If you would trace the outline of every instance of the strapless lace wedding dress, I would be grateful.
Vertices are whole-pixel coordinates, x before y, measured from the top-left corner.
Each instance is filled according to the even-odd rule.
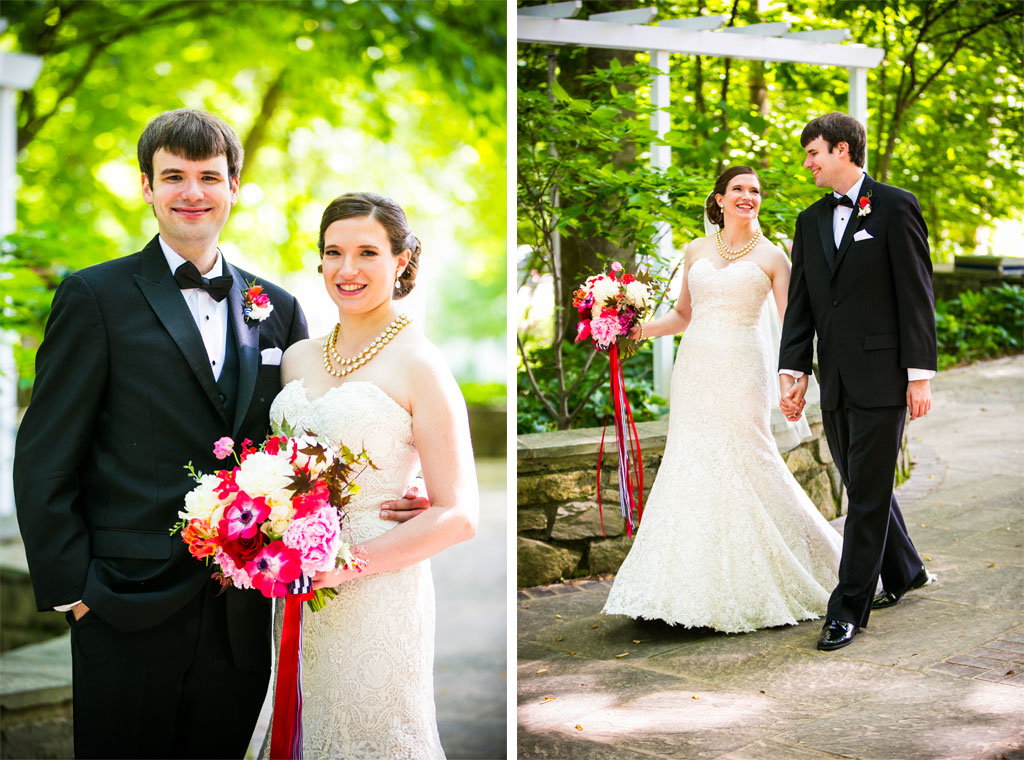
[[[634,542],[615,579],[603,612],[739,633],[822,616],[836,582],[843,539],[822,516],[787,469],[770,430],[769,383],[778,382],[775,362],[758,322],[771,286],[769,277],[754,262],[743,260],[718,268],[705,258],[692,264],[688,277],[693,316],[680,344],[671,380],[669,425],[665,452]]]
[[[352,580],[337,588],[337,597],[320,612],[303,611],[303,751],[306,758],[419,760],[444,757],[437,730],[433,686],[435,603],[429,560],[403,569]],[[270,415],[273,424],[285,420],[297,430],[307,429],[335,445],[341,443],[356,451],[364,445],[377,470],[366,469],[356,480],[361,490],[347,507],[349,540],[360,544],[391,529],[397,524],[377,517],[382,502],[400,498],[419,468],[418,453],[414,447],[411,415],[379,387],[369,382],[347,382],[310,401],[301,379],[288,383],[272,403]],[[278,601],[275,619],[275,642],[280,642],[284,602]],[[270,730],[260,756],[268,755]]]

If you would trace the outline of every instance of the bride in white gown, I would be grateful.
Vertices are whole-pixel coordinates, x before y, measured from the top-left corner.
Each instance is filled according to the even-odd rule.
[[[776,356],[771,352],[762,320],[766,300],[772,295],[780,315],[785,315],[790,265],[784,253],[761,236],[757,218],[760,205],[760,181],[749,167],[733,167],[720,176],[707,203],[708,217],[722,230],[687,245],[680,295],[674,309],[636,329],[634,337],[647,338],[684,332],[671,379],[669,427],[665,452],[632,548],[619,570],[603,611],[729,632],[750,631],[822,616],[837,579],[842,539],[817,510],[780,458],[769,424],[773,386],[777,388]]]
[[[297,343],[284,354],[281,367],[283,388],[271,406],[271,421],[305,429],[355,450],[365,447],[376,468],[357,477],[360,491],[346,509],[351,536],[368,565],[360,574],[346,569],[316,575],[313,587],[336,587],[337,597],[320,612],[303,615],[303,751],[310,758],[422,759],[444,757],[437,731],[433,690],[434,596],[428,557],[474,535],[479,507],[466,408],[456,383],[436,348],[394,308],[393,301],[412,290],[419,254],[419,241],[410,233],[404,213],[392,200],[364,192],[336,198],[324,212],[320,233],[322,271],[327,291],[338,308],[339,324],[330,335]],[[413,519],[397,524],[380,519],[381,504],[401,497],[412,476],[421,468],[432,506]],[[280,642],[282,606],[278,609],[275,640]]]

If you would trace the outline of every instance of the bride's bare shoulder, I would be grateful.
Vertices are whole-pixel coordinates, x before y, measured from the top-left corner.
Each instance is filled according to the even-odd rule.
[[[707,237],[701,237],[693,240],[685,247],[684,252],[685,259],[688,264],[691,264],[700,258],[706,256],[709,252],[713,252],[713,242],[711,238]]]
[[[311,365],[317,365],[324,345],[324,337],[300,340],[288,347],[284,352],[281,359],[282,385],[294,379],[304,376]]]

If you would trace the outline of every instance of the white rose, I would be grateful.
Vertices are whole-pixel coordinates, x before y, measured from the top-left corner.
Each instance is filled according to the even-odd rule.
[[[179,517],[185,519],[200,519],[210,522],[214,512],[221,504],[219,499],[214,489],[221,481],[216,475],[210,474],[201,475],[199,483],[194,489],[184,496],[185,510],[178,513]]]
[[[294,511],[289,501],[283,502],[275,500],[270,502],[271,508],[269,516],[269,527],[272,532],[279,536],[284,534],[292,519]]]
[[[641,309],[646,306],[649,296],[648,287],[639,281],[634,281],[625,285],[627,303]]]
[[[240,469],[236,476],[235,481],[239,488],[251,497],[265,496],[285,488],[290,482],[293,471],[285,459],[277,456],[273,456],[262,452],[258,452],[249,455],[241,464]]]

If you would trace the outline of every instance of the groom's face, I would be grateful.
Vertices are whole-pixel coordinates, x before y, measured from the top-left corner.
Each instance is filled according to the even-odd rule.
[[[832,188],[840,179],[844,167],[841,159],[845,152],[847,147],[846,143],[841,143],[837,146],[832,146],[820,136],[805,146],[806,157],[803,166],[812,172],[817,187]]]
[[[238,178],[229,177],[227,158],[222,155],[196,161],[184,159],[161,148],[154,153],[152,183],[146,175],[141,176],[144,199],[153,207],[161,235],[175,250],[216,245],[219,235],[238,196]]]

